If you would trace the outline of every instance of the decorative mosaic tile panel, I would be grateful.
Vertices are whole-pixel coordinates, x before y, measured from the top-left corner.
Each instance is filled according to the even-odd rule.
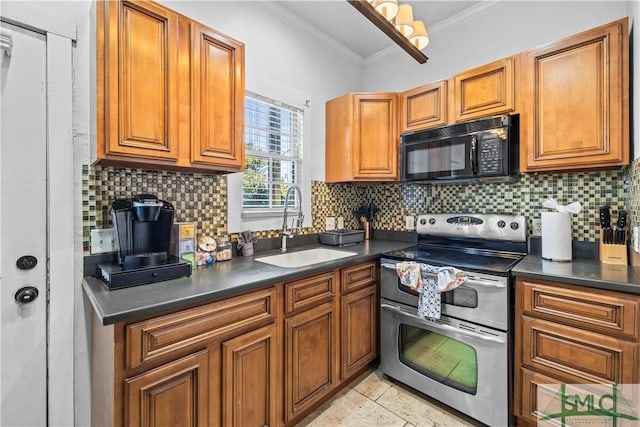
[[[161,199],[169,201],[174,205],[176,212],[176,221],[196,221],[198,232],[216,236],[226,234],[227,220],[227,212],[226,208],[227,192],[226,179],[217,175],[208,175],[134,169],[83,165],[83,237],[85,249],[89,246],[89,230],[93,228],[111,228],[110,205],[113,200],[143,193],[155,194]]]
[[[628,203],[630,223],[631,226],[636,225],[640,225],[640,158],[636,158],[629,167],[629,173],[628,171],[630,186],[628,196]]]
[[[153,171],[136,169],[83,165],[82,187],[83,221],[83,247],[87,250],[90,246],[90,230],[94,228],[111,228],[110,206],[113,200],[142,193],[156,194],[160,199],[169,201],[175,206],[177,222],[196,222],[198,235],[203,234],[214,236],[227,235],[227,181],[224,175],[210,175],[163,171]],[[280,229],[255,233],[260,238],[280,237]],[[314,233],[314,228],[303,229],[301,234]],[[230,240],[237,241],[237,234],[232,234]]]
[[[465,212],[521,214],[527,217],[531,229],[531,218],[538,218],[543,210],[542,202],[552,196],[562,205],[579,200],[583,206],[580,214],[574,216],[573,236],[574,240],[595,242],[599,236],[598,207],[608,204],[612,207],[612,216],[616,219],[618,210],[629,207],[632,224],[640,224],[640,159],[626,169],[592,172],[574,172],[558,174],[523,174],[516,181],[505,183],[474,183],[466,185],[384,184],[330,184],[316,181],[312,182],[312,227],[303,230],[303,234],[316,233],[324,230],[327,216],[344,217],[346,229],[358,228],[359,222],[352,212],[360,206],[374,203],[380,210],[373,220],[373,229],[404,231],[405,216],[423,213],[456,213]],[[109,210],[112,199],[145,192],[154,194],[173,203],[176,209],[176,221],[197,221],[198,232],[215,236],[227,234],[227,184],[223,176],[93,166],[83,165],[83,226],[84,246],[88,249],[90,228],[111,227]],[[256,232],[258,238],[280,237],[280,230]]]
[[[540,217],[540,212],[547,210],[541,206],[543,201],[551,197],[563,205],[576,201],[582,204],[582,211],[573,217],[573,240],[595,242],[599,235],[598,208],[606,204],[611,205],[613,218],[617,218],[617,210],[625,208],[630,185],[627,168],[607,171],[589,172],[575,172],[556,174],[523,174],[514,182],[500,183],[479,182],[463,185],[387,184],[372,185],[313,183],[313,224],[315,229],[322,229],[326,216],[344,216],[346,228],[358,226],[352,211],[364,204],[373,203],[381,210],[374,218],[373,229],[404,230],[405,216],[426,213],[500,213],[526,215],[531,230],[531,219]],[[635,163],[636,195],[635,215],[637,216],[640,205],[640,165]]]

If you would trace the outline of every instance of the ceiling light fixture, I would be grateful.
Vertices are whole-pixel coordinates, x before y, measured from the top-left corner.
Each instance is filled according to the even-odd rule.
[[[416,20],[413,25],[414,32],[409,39],[411,43],[413,43],[416,48],[420,50],[424,49],[428,45],[429,41],[428,34],[425,26],[423,22],[424,21]]]
[[[387,21],[392,21],[397,15],[399,10],[399,6],[397,0],[372,0],[370,3],[374,6],[375,10],[383,16],[384,16]]]
[[[346,0],[356,9],[417,61],[422,64],[427,62],[428,58],[420,49],[426,47],[429,41],[427,32],[423,21],[413,21],[413,14],[411,6],[407,4],[402,4],[398,5],[397,0]]]

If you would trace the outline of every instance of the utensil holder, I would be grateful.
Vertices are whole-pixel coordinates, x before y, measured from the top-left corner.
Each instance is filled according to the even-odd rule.
[[[607,244],[603,243],[603,230],[600,230],[600,245],[599,243],[600,261],[601,263],[612,264],[627,265],[628,261],[627,255],[626,232],[625,233],[625,244]]]

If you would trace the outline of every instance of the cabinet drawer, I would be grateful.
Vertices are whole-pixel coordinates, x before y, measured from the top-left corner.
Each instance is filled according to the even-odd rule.
[[[377,262],[368,262],[345,268],[341,270],[341,292],[344,294],[366,287],[377,281]]]
[[[629,296],[621,293],[591,289],[586,290],[576,287],[551,283],[527,281],[520,279],[518,281],[523,300],[523,313],[537,317],[549,319],[588,330],[634,339],[638,337],[638,331],[640,299]]]
[[[600,334],[596,334],[576,328],[526,316],[522,316],[522,365],[536,370],[545,374],[564,379],[570,383],[598,382],[623,384],[628,383],[634,383],[638,378],[636,363],[637,356],[637,344],[631,343],[612,337]]]
[[[285,284],[285,309],[287,314],[303,309],[315,306],[322,303],[330,300],[335,296],[338,277],[336,272],[331,272],[320,274]]]
[[[276,294],[276,288],[269,288],[221,301],[127,325],[125,329],[126,341],[127,369],[135,368],[144,363],[233,330],[239,331],[259,326],[274,321],[277,315]]]
[[[534,372],[524,368],[520,368],[521,382],[514,387],[520,387],[520,391],[522,398],[519,407],[514,407],[514,415],[525,419],[533,423],[533,425],[537,425],[538,420],[538,416],[544,416],[544,414],[538,411],[546,409],[542,405],[538,406],[538,392],[542,393],[550,398],[556,393],[558,389],[557,385],[563,383],[563,381]],[[547,388],[545,386],[545,384],[551,385]]]

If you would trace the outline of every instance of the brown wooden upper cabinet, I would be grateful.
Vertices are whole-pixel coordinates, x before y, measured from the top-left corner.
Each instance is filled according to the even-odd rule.
[[[521,168],[524,172],[599,168],[625,165],[629,164],[629,75],[628,19],[625,18],[525,53],[526,112],[523,116],[521,138]]]
[[[400,133],[435,127],[447,124],[447,93],[448,83],[445,79],[437,82],[421,86],[401,93],[400,108],[401,106],[401,116]]]
[[[96,10],[96,86],[97,132],[96,155],[98,161],[103,164],[210,172],[242,170],[244,161],[244,151],[242,134],[244,89],[244,45],[154,2],[134,0],[109,1],[98,0]]]
[[[326,141],[325,178],[326,182],[369,181],[394,181],[398,179],[398,149],[399,137],[397,121],[397,93],[349,93],[338,98],[328,101],[326,105]]]
[[[516,110],[516,82],[515,78],[517,57],[510,57],[490,63],[456,75],[453,78],[453,119],[457,122],[465,121],[512,112]]]

